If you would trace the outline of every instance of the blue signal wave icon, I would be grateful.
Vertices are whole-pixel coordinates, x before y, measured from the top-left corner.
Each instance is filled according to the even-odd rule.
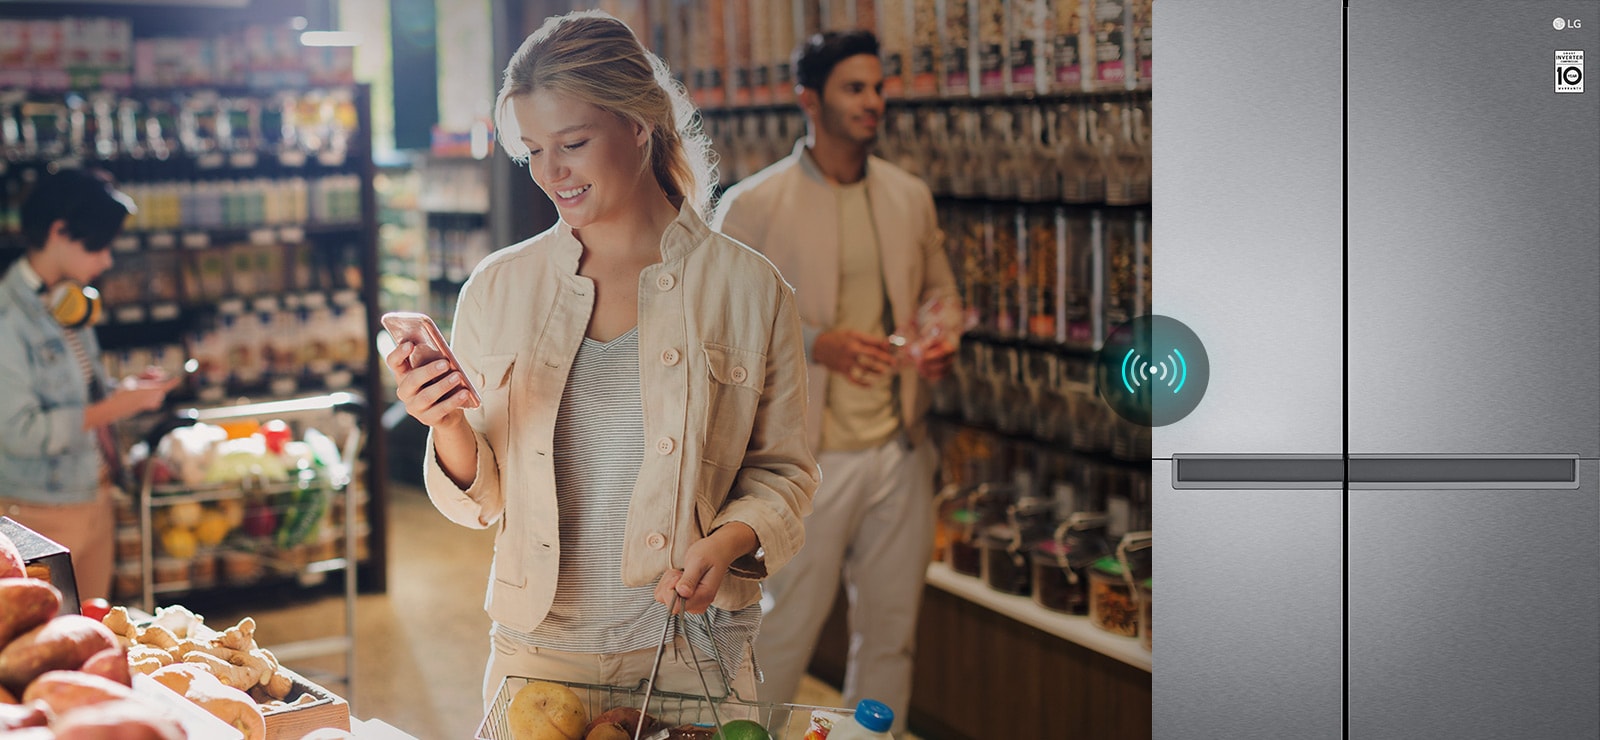
[[[1180,350],[1174,349],[1160,363],[1152,364],[1139,355],[1136,349],[1130,349],[1125,355],[1121,364],[1121,379],[1125,389],[1132,395],[1146,382],[1161,383],[1167,386],[1174,395],[1180,392],[1188,377],[1188,366]]]

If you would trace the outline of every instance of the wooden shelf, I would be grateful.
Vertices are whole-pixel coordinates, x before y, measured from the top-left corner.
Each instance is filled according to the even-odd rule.
[[[1006,594],[991,589],[982,580],[954,572],[946,563],[934,562],[927,569],[928,584],[982,606],[1027,625],[1146,671],[1152,669],[1152,654],[1144,650],[1138,638],[1114,635],[1094,627],[1086,617],[1063,614],[1045,609],[1034,603],[1029,597]]]

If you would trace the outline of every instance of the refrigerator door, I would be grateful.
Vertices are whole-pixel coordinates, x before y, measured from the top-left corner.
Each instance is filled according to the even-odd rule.
[[[1600,89],[1591,83],[1584,93],[1556,93],[1557,52],[1583,51],[1587,72],[1600,67],[1600,1],[1506,2],[1502,0],[1352,0],[1348,13],[1348,220],[1349,454],[1561,454],[1600,458],[1600,228]]]
[[[1586,460],[1577,462],[1577,488],[1363,489],[1366,484],[1351,483],[1348,516],[1349,739],[1355,740],[1404,737],[1498,740],[1505,738],[1600,738],[1600,535],[1600,462]]]
[[[1173,462],[1158,460],[1153,463],[1154,531],[1160,535],[1152,583],[1161,598],[1162,636],[1153,643],[1152,708],[1153,737],[1162,740],[1233,740],[1239,738],[1295,738],[1299,740],[1339,740],[1343,735],[1342,493],[1336,480],[1320,488],[1174,488]],[[1250,460],[1229,460],[1237,467],[1254,468]],[[1186,485],[1207,485],[1186,474]]]
[[[1341,4],[1312,0],[1266,3],[1231,0],[1184,0],[1154,4],[1155,43],[1164,68],[1153,119],[1153,231],[1163,234],[1153,288],[1154,312],[1186,323],[1205,345],[1211,367],[1207,395],[1187,418],[1152,430],[1154,527],[1161,534],[1153,581],[1159,583],[1162,613],[1174,615],[1154,647],[1153,726],[1155,738],[1340,738],[1342,726],[1342,524],[1340,483],[1318,468],[1343,453]],[[1199,466],[1176,472],[1172,459],[1185,454]],[[1278,485],[1285,463],[1303,479]]]
[[[1210,381],[1203,401],[1182,421],[1154,430],[1153,457],[1170,458],[1174,453],[1339,454],[1343,451],[1342,216],[1342,61],[1340,4],[1314,0],[1264,3],[1233,0],[1186,0],[1154,4],[1155,41],[1164,69],[1153,100],[1153,232],[1163,234],[1153,286],[1153,312],[1183,321],[1203,342],[1210,359]]]

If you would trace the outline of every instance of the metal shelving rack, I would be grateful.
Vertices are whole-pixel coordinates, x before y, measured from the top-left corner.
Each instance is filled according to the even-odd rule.
[[[196,424],[252,419],[277,419],[304,424],[325,420],[341,413],[355,417],[340,447],[340,459],[315,473],[317,483],[330,493],[342,491],[344,552],[339,556],[295,565],[296,577],[316,577],[336,571],[343,573],[344,621],[343,634],[268,646],[280,662],[287,663],[309,657],[343,653],[345,673],[332,677],[345,685],[345,696],[355,696],[355,651],[358,542],[355,468],[364,436],[366,404],[362,397],[346,391],[287,400],[219,407],[180,409],[148,435],[147,441],[152,452],[162,438],[175,429]],[[170,484],[155,486],[150,475],[155,466],[147,466],[141,479],[137,502],[141,539],[140,571],[142,587],[140,603],[145,613],[154,613],[157,594],[187,589],[163,589],[154,583],[154,509],[187,502],[199,503],[267,496],[292,492],[300,481],[274,482],[251,480],[198,488]]]

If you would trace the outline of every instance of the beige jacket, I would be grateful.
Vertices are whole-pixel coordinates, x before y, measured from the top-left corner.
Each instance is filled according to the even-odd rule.
[[[744,522],[756,532],[763,552],[736,562],[713,604],[732,611],[759,601],[759,580],[782,567],[804,543],[803,522],[820,476],[801,430],[805,406],[803,339],[791,289],[763,257],[709,230],[692,209],[684,208],[662,237],[662,261],[640,273],[639,342],[646,452],[629,508],[621,578],[628,587],[654,583],[666,568],[681,568],[688,545],[726,522]],[[583,247],[564,222],[541,234],[495,253],[481,262],[461,291],[451,344],[484,401],[466,416],[477,437],[478,473],[468,490],[457,488],[439,466],[430,436],[425,457],[426,490],[437,508],[452,521],[477,529],[499,523],[486,610],[494,621],[528,633],[546,617],[555,594],[560,544],[552,451],[555,421],[568,373],[589,322],[594,300],[593,281],[576,274]]]
[[[722,197],[711,227],[764,253],[795,288],[809,362],[814,337],[835,326],[840,278],[839,218],[837,196],[808,153],[802,139],[789,156],[737,184]],[[946,337],[958,342],[961,331],[961,306],[929,189],[922,180],[877,157],[870,157],[866,167],[866,187],[878,242],[886,293],[896,327],[911,323],[920,305],[934,297],[945,297],[942,319]],[[913,440],[920,440],[925,432],[923,422],[929,403],[929,388],[913,369],[906,368],[900,378],[901,423]],[[822,364],[810,364],[806,425],[812,450],[820,448],[823,416],[831,374]]]

